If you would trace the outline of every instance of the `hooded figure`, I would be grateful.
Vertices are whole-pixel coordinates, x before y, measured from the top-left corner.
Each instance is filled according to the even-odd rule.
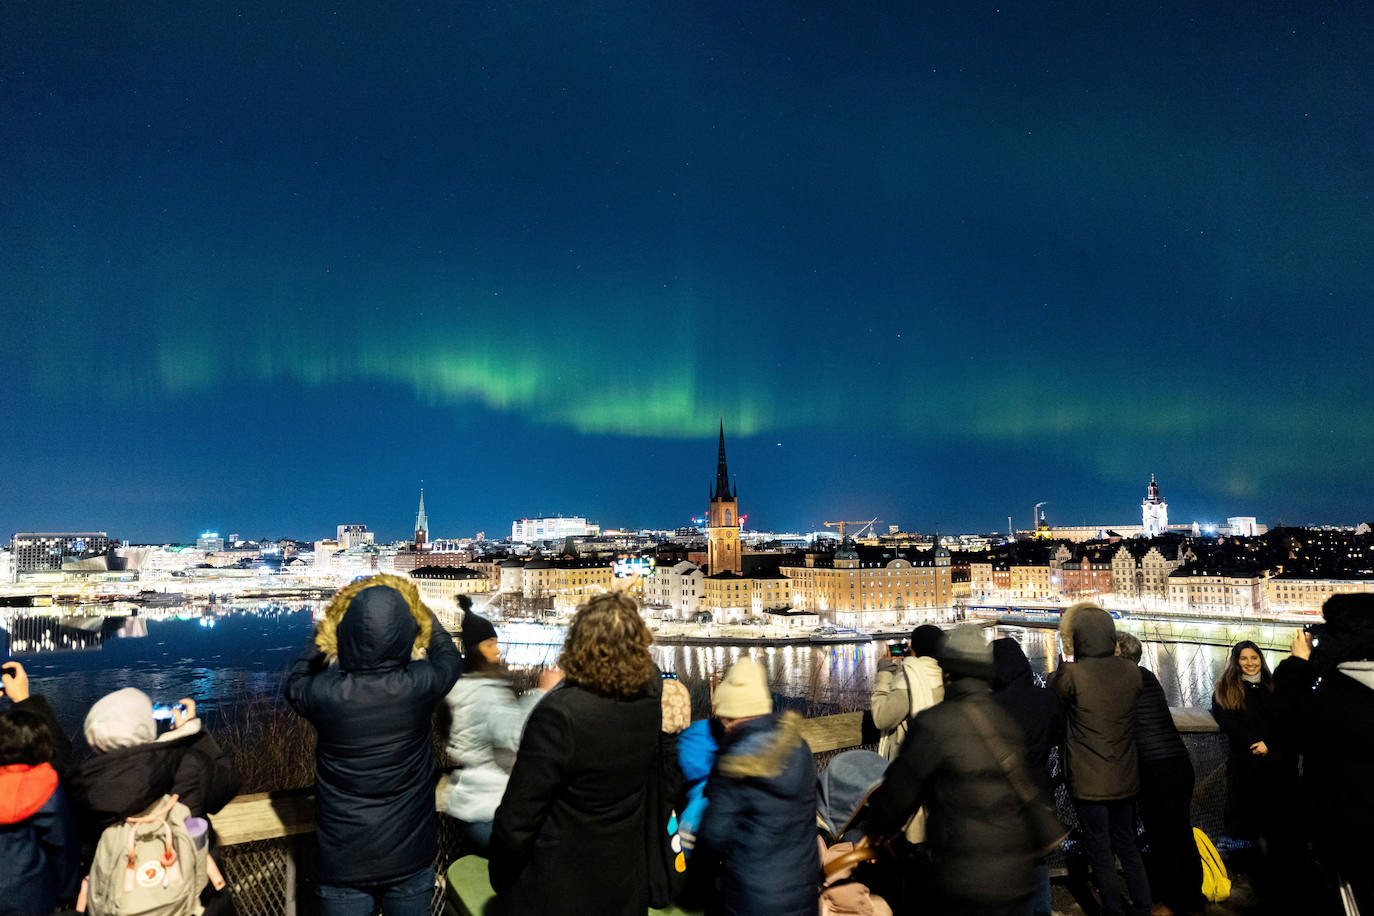
[[[1021,728],[1025,737],[1026,764],[1029,774],[1046,799],[1053,799],[1049,762],[1050,749],[1058,746],[1064,741],[1065,725],[1063,711],[1054,695],[1035,681],[1030,663],[1021,646],[1013,637],[1001,637],[992,642],[996,678],[993,683],[993,697]]]
[[[1071,606],[1062,616],[1059,629],[1066,653],[1073,653],[1074,661],[1062,661],[1050,679],[1050,687],[1063,704],[1067,720],[1065,751],[1067,779],[1084,835],[1085,847],[1106,916],[1122,914],[1122,899],[1113,854],[1120,858],[1135,913],[1148,913],[1152,904],[1149,883],[1135,838],[1134,798],[1139,790],[1139,766],[1134,735],[1135,711],[1142,684],[1140,670],[1132,660],[1116,655],[1116,631],[1109,612],[1087,603]]]
[[[970,914],[1023,912],[1034,887],[1034,858],[1020,800],[991,745],[975,723],[975,715],[991,729],[1002,747],[1020,751],[1024,736],[1014,721],[994,702],[990,689],[994,674],[993,654],[981,627],[962,626],[951,630],[939,656],[940,667],[949,677],[942,702],[920,712],[911,723],[909,736],[867,803],[866,832],[872,837],[885,839],[898,832],[918,807],[925,806],[929,813],[926,844],[931,858],[930,881],[904,901],[905,913]]]
[[[315,760],[316,832],[320,851],[318,873],[325,910],[342,887],[382,895],[410,877],[418,890],[428,869],[428,893],[432,893],[437,841],[435,818],[436,765],[431,740],[431,720],[435,703],[449,691],[462,671],[462,658],[448,633],[421,601],[414,584],[398,576],[377,575],[342,588],[330,601],[312,639],[287,676],[286,697],[295,710],[315,727],[318,737]]]
[[[129,816],[140,814],[164,795],[175,793],[195,817],[217,812],[237,793],[239,782],[233,759],[193,715],[159,737],[151,699],[137,688],[125,688],[104,696],[92,706],[84,721],[83,733],[95,755],[81,765],[69,782],[69,794],[83,841],[93,848],[105,828]]]
[[[1374,594],[1349,594],[1330,597],[1322,609],[1326,626],[1318,631],[1315,647],[1307,648],[1306,633],[1298,633],[1293,656],[1280,663],[1274,673],[1274,711],[1279,741],[1303,754],[1302,778],[1310,839],[1324,866],[1350,883],[1362,913],[1374,911],[1374,882],[1368,865],[1374,860],[1374,841],[1368,827],[1374,815],[1374,787],[1368,778],[1369,761],[1374,758]],[[1294,800],[1274,799],[1272,803],[1294,805]]]
[[[818,911],[819,852],[816,825],[816,768],[810,748],[800,733],[801,717],[795,713],[774,714],[764,669],[747,656],[737,661],[715,692],[712,709],[725,727],[717,758],[705,789],[709,802],[699,828],[694,866],[703,860],[716,869],[716,892],[707,913],[746,916],[810,916]]]

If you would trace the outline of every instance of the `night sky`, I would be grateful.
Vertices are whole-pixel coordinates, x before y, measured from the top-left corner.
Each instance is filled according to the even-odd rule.
[[[999,530],[1043,499],[1051,523],[1136,522],[1149,474],[1157,474],[1173,522],[1253,515],[1268,523],[1353,523],[1374,517],[1369,359],[1374,330],[1374,4],[886,4],[687,2],[352,4],[53,3],[0,5],[0,363],[4,368],[0,531],[97,528],[134,541],[190,540],[201,530],[312,538],[360,521],[388,539],[408,534],[422,479],[434,537],[508,533],[512,517],[565,513],[611,525],[675,527],[704,512],[721,418],[749,527],[789,531],[875,516],[909,530]]]

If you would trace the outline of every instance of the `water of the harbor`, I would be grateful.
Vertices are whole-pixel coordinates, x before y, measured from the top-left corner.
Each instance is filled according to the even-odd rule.
[[[77,734],[89,705],[108,692],[133,685],[147,692],[155,702],[173,702],[188,695],[211,720],[257,698],[280,696],[286,670],[309,641],[316,604],[241,603],[141,609],[136,616],[101,618],[80,610],[22,614],[6,609],[0,617],[0,648],[23,663],[30,676],[31,691],[45,695],[70,733]],[[864,708],[882,643],[815,646],[746,647],[736,646],[653,646],[656,663],[692,685],[722,674],[739,656],[748,653],[766,665],[775,693],[797,708],[816,713]],[[1122,620],[1118,626],[1141,637],[1145,652],[1143,663],[1157,674],[1172,706],[1206,706],[1236,632],[1233,628],[1209,624],[1162,628],[1148,621]],[[565,630],[559,627],[514,623],[499,626],[507,660],[515,669],[551,664],[557,659]],[[992,630],[994,636],[1012,636],[1022,645],[1037,675],[1050,671],[1059,655],[1054,630],[1004,627]],[[1265,653],[1272,668],[1287,654],[1274,648]]]

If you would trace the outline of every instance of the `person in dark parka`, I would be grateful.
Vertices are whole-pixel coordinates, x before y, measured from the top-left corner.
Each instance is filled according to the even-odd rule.
[[[800,715],[790,712],[775,716],[764,668],[748,657],[738,660],[713,694],[713,711],[724,729],[721,743],[706,789],[707,807],[698,832],[695,865],[715,871],[715,894],[706,907],[710,916],[811,916],[819,910],[820,861],[817,840],[816,769],[812,752],[800,732]]]
[[[1052,692],[1035,682],[1030,663],[1019,643],[1012,637],[1002,637],[993,641],[992,645],[996,676],[993,685],[993,698],[1021,728],[1025,739],[1025,758],[1027,771],[1046,802],[1052,804],[1055,796],[1051,782],[1049,754],[1052,749],[1062,744],[1065,734],[1065,722],[1062,708]],[[1048,916],[1052,911],[1050,874],[1047,861],[1037,863],[1035,872],[1037,889],[1031,908],[1032,916]]]
[[[1139,668],[1129,660],[1116,655],[1116,628],[1109,613],[1093,604],[1078,604],[1065,611],[1058,630],[1067,657],[1050,676],[1050,687],[1064,705],[1067,722],[1065,753],[1067,778],[1083,832],[1087,854],[1106,916],[1123,914],[1120,888],[1113,855],[1120,857],[1134,913],[1149,913],[1151,906],[1150,888],[1135,837],[1135,797],[1139,790],[1139,766],[1134,736],[1135,707],[1142,686]]]
[[[429,912],[437,844],[435,817],[436,763],[430,736],[434,705],[448,693],[462,672],[462,659],[449,634],[420,599],[415,585],[403,577],[379,575],[347,585],[331,599],[310,643],[289,672],[285,694],[292,707],[315,727],[318,735],[315,762],[319,895],[322,913],[347,912],[378,898],[387,913]]]
[[[1202,879],[1201,862],[1192,831],[1191,806],[1195,777],[1189,753],[1176,727],[1162,687],[1154,673],[1140,664],[1143,653],[1139,639],[1123,632],[1117,636],[1121,656],[1138,665],[1142,683],[1135,714],[1135,735],[1140,775],[1139,813],[1151,851],[1145,862],[1153,899],[1176,914],[1200,913],[1206,905],[1201,893]]]
[[[870,795],[865,818],[870,842],[882,842],[899,833],[910,816],[923,804],[928,811],[927,838],[936,885],[904,900],[905,913],[977,916],[1023,916],[1034,890],[1034,858],[1020,800],[994,752],[970,718],[968,708],[975,705],[1003,745],[1021,751],[1023,731],[993,699],[989,688],[995,675],[992,652],[980,627],[962,626],[951,631],[938,659],[949,679],[942,702],[916,714],[898,758],[889,765],[881,785]]]
[[[1302,753],[1302,797],[1307,813],[1306,833],[1330,881],[1338,877],[1350,884],[1361,912],[1374,913],[1374,838],[1369,829],[1374,820],[1374,782],[1369,779],[1370,760],[1374,760],[1374,594],[1345,594],[1328,599],[1323,608],[1325,623],[1319,630],[1315,646],[1310,634],[1299,630],[1292,643],[1292,656],[1280,663],[1274,673],[1274,717],[1279,741]],[[1275,798],[1270,803],[1295,808],[1295,801]]]
[[[69,745],[43,696],[29,696],[26,675],[18,662],[8,662],[3,676],[4,692],[15,704],[0,716],[0,863],[0,912],[19,914],[51,914],[58,901],[74,901],[80,880],[80,848],[72,815],[53,763],[64,746],[69,760]]]
[[[660,735],[662,680],[647,651],[652,638],[634,601],[622,593],[594,596],[574,617],[559,663],[567,678],[543,697],[530,714],[503,797],[494,815],[488,874],[496,894],[495,912],[510,914],[556,913],[562,916],[644,916],[649,895],[646,838],[647,781],[654,767]]]

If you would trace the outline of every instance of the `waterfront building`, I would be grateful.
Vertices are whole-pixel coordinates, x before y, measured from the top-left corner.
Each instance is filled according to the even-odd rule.
[[[111,541],[107,533],[103,532],[25,532],[13,534],[10,543],[13,572],[16,578],[25,574],[61,570],[65,559],[80,557],[87,554],[103,554],[110,548]]]
[[[646,607],[670,612],[670,616],[680,619],[690,619],[700,610],[704,592],[705,573],[699,565],[683,560],[669,566],[658,566],[644,582],[644,599]]]
[[[1130,602],[1163,602],[1169,599],[1169,575],[1185,562],[1185,556],[1192,557],[1191,553],[1185,554],[1186,548],[1180,543],[1173,558],[1166,556],[1167,547],[1159,543],[1136,541],[1123,541],[1111,559],[1114,590],[1118,599]]]
[[[1236,567],[1214,566],[1201,562],[1182,566],[1170,574],[1168,608],[1171,613],[1189,616],[1223,616],[1244,617],[1262,614],[1265,609],[1265,581],[1267,574],[1257,570]]]
[[[455,568],[467,565],[470,559],[469,553],[462,551],[455,552],[441,551],[423,551],[408,547],[394,552],[391,564],[392,570],[398,574],[407,574],[413,570],[428,566],[450,567]]]
[[[1335,572],[1325,575],[1283,572],[1264,580],[1265,604],[1269,613],[1319,615],[1325,601],[1335,594],[1374,593],[1374,572],[1367,572],[1361,575]]]
[[[707,553],[707,565],[712,575],[729,571],[739,576],[742,570],[737,488],[732,489],[728,473],[722,420],[720,427],[717,472],[714,486],[709,493]]]
[[[1168,521],[1167,502],[1160,496],[1159,488],[1152,473],[1151,480],[1147,488],[1147,495],[1142,501],[1142,525],[1145,537],[1156,537],[1168,530]]]
[[[225,539],[215,532],[206,531],[200,535],[197,540],[196,547],[207,554],[213,554],[225,550]]]
[[[570,613],[594,595],[603,594],[611,590],[614,578],[612,565],[609,561],[596,558],[581,558],[574,556],[563,556],[554,562],[551,587],[554,597],[554,609],[560,612]]]
[[[931,551],[854,545],[849,539],[834,555],[807,554],[803,565],[783,565],[779,571],[790,580],[791,604],[797,611],[817,613],[822,620],[836,625],[865,628],[914,625],[936,619],[953,606],[950,552],[942,547]]]
[[[435,610],[451,610],[459,594],[473,595],[484,594],[490,590],[490,579],[481,572],[464,566],[427,566],[410,570],[406,575],[416,583],[422,601]]]
[[[749,615],[751,590],[749,580],[733,571],[726,570],[708,575],[702,580],[703,588],[702,610],[711,612],[714,622],[739,622]]]
[[[1093,600],[1113,592],[1113,568],[1110,550],[1101,547],[1081,549],[1076,553],[1062,544],[1050,562],[1050,582],[1057,598],[1070,602]]]

